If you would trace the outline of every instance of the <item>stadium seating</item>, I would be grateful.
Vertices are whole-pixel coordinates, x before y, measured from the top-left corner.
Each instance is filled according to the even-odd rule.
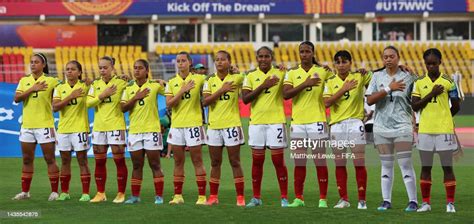
[[[465,93],[474,93],[472,81],[473,72],[471,62],[474,58],[474,52],[468,42],[449,42],[437,43],[433,42],[425,43],[413,42],[409,43],[403,42],[395,42],[392,44],[400,50],[401,63],[413,68],[417,74],[425,74],[426,71],[422,57],[424,50],[431,47],[436,47],[440,49],[443,55],[442,73],[451,74],[457,72],[461,73],[463,77],[462,87]],[[381,54],[387,43],[317,43],[315,55],[320,63],[333,67],[333,55],[339,50],[346,49],[350,51],[353,57],[353,69],[364,68],[370,70],[374,70],[383,66]],[[175,54],[183,50],[189,51],[193,54],[211,54],[213,57],[217,51],[223,49],[231,53],[234,63],[238,65],[242,70],[247,70],[256,67],[255,49],[252,44],[243,43],[241,44],[224,44],[220,43],[215,45],[207,44],[181,44],[177,45],[169,44],[156,46],[156,53],[158,56],[164,54]],[[274,49],[275,61],[278,64],[283,64],[287,67],[292,67],[297,65],[299,60],[298,45],[283,43],[279,47]]]
[[[143,52],[141,46],[80,46],[76,47],[55,47],[55,58],[58,78],[63,79],[64,77],[64,69],[67,62],[71,60],[78,60],[83,66],[83,74],[92,79],[99,77],[99,71],[98,64],[99,58],[107,55],[115,58],[115,64],[116,74],[121,75],[126,75],[131,77],[133,73],[133,63],[138,59],[144,59],[148,60],[148,56],[146,52]]]
[[[25,73],[25,71],[29,71],[29,62],[30,58],[33,53],[33,49],[30,47],[0,47],[0,82],[14,83],[18,83],[20,79]]]

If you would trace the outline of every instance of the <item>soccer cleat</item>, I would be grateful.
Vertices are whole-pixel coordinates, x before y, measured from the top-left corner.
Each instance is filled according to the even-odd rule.
[[[379,207],[376,209],[379,211],[385,211],[392,208],[391,203],[392,202],[387,201],[383,201]]]
[[[59,195],[57,192],[51,192],[50,197],[49,195],[48,201],[54,201],[58,199]]]
[[[198,205],[206,205],[207,202],[206,197],[205,195],[199,195],[197,200],[195,204]]]
[[[65,192],[61,193],[57,199],[55,200],[60,201],[70,200],[70,195],[67,193],[63,193]]]
[[[245,199],[243,195],[241,196],[237,196],[237,201],[236,205],[239,206],[244,207],[245,205]]]
[[[113,203],[123,203],[125,200],[125,194],[120,192],[118,192],[117,195],[113,201]]]
[[[446,205],[446,212],[450,213],[454,213],[456,212],[455,210],[454,203],[450,202]]]
[[[417,210],[418,206],[417,202],[411,201],[408,204],[408,205],[405,209],[406,212],[413,212]]]
[[[304,201],[298,198],[295,198],[293,202],[292,203],[287,205],[287,207],[291,208],[300,207],[304,207],[305,205]]]
[[[348,208],[350,207],[350,203],[347,201],[341,198],[338,202],[334,207],[335,208]]]
[[[210,195],[208,200],[207,201],[206,205],[210,205],[209,206],[213,205],[217,205],[219,202],[217,195]]]
[[[181,194],[177,194],[175,195],[174,195],[172,200],[168,203],[171,205],[182,204],[184,203],[184,200]]]
[[[89,201],[92,203],[96,203],[100,202],[107,201],[105,192],[101,193],[102,192],[97,192],[97,193],[94,198]]]
[[[358,205],[358,209],[367,209],[366,201],[364,200],[359,200]]]
[[[327,199],[321,199],[320,198],[318,207],[321,208],[328,208],[327,201]]]
[[[159,205],[163,204],[163,198],[160,196],[155,196],[155,202],[153,202],[157,205]]]
[[[89,202],[91,200],[89,195],[87,194],[82,194],[81,198],[78,200],[81,202]]]
[[[431,211],[431,207],[430,204],[429,204],[425,202],[423,202],[420,208],[418,208],[417,212],[424,212]]]
[[[129,199],[124,202],[124,204],[132,204],[139,203],[141,201],[139,197],[133,196],[132,195]]]
[[[289,203],[288,204],[288,199],[284,198],[282,198],[281,201],[281,207],[287,207]]]
[[[250,202],[245,206],[248,207],[254,207],[263,205],[263,203],[261,199],[253,198],[252,198]]]
[[[29,192],[22,192],[17,194],[16,193],[15,197],[12,198],[12,200],[23,200],[30,199],[30,196]]]

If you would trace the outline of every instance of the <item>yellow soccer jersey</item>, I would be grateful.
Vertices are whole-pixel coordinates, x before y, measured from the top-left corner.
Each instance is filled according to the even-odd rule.
[[[140,87],[135,81],[130,83],[125,90],[122,97],[122,102],[125,103],[134,97],[138,91],[143,89],[148,88],[150,92],[149,92],[148,96],[143,99],[137,101],[132,109],[130,110],[129,115],[130,122],[129,127],[129,133],[134,134],[138,133],[161,132],[160,119],[159,119],[157,99],[158,94],[164,94],[164,87],[160,83],[150,80],[149,80]]]
[[[284,111],[282,89],[283,82],[285,73],[277,68],[273,67],[266,74],[258,68],[249,72],[245,78],[243,85],[243,89],[252,91],[262,84],[266,78],[274,75],[279,78],[279,83],[272,87],[263,91],[251,104],[251,109],[250,124],[273,124],[286,123]]]
[[[202,109],[201,102],[201,90],[205,82],[206,76],[197,74],[190,73],[184,80],[178,73],[174,78],[170,79],[166,87],[165,94],[167,96],[175,96],[180,90],[182,86],[192,80],[194,80],[194,88],[182,95],[181,101],[175,106],[172,109],[171,128],[181,128],[201,126],[203,125]]]
[[[60,82],[58,79],[52,77],[48,77],[43,73],[36,81],[32,74],[26,76],[21,78],[16,90],[17,93],[22,93],[32,87],[36,83],[44,81],[47,85],[47,89],[43,91],[39,91],[31,93],[23,102],[22,124],[22,128],[26,128],[30,129],[37,128],[54,128],[54,121],[52,109],[52,97],[54,89]]]
[[[209,106],[209,122],[208,129],[220,129],[241,126],[240,114],[239,105],[239,95],[242,85],[244,77],[242,74],[229,74],[222,80],[215,74],[209,78],[207,82],[204,84],[203,93],[208,94],[212,94],[219,90],[225,82],[228,82],[232,81],[236,88],[233,92],[228,92],[220,96],[220,98],[216,102]]]
[[[106,84],[102,79],[95,80],[92,85],[89,91],[87,103],[89,107],[94,107],[94,122],[93,131],[100,132],[118,130],[126,130],[124,115],[121,110],[120,106],[120,102],[123,92],[127,85],[127,82],[115,76]],[[100,101],[99,96],[103,91],[114,84],[117,89],[114,94]]]
[[[433,83],[429,76],[425,75],[415,81],[413,89],[412,96],[418,97],[422,99],[430,93],[435,85],[442,85],[444,89],[443,93],[433,98],[425,107],[420,110],[419,133],[428,134],[454,134],[454,126],[452,116],[450,111],[449,98],[450,94],[457,96],[457,89],[455,83],[446,75],[440,75]]]
[[[364,89],[369,83],[373,73],[369,73],[365,75],[358,73],[350,73],[344,81],[337,75],[333,75],[327,79],[324,90],[323,97],[330,97],[339,91],[343,85],[345,81],[357,80],[357,87],[347,92],[332,105],[330,109],[330,124],[334,124],[347,119],[353,118],[362,120],[364,117]]]
[[[60,117],[59,118],[58,130],[56,131],[59,133],[67,133],[86,132],[90,132],[89,127],[88,115],[87,108],[87,94],[90,88],[82,81],[78,81],[72,88],[68,83],[64,83],[57,86],[54,92],[53,99],[57,99],[62,100],[71,94],[74,90],[79,89],[83,89],[83,95],[72,100],[68,103],[66,107],[62,108],[59,112]]]
[[[309,87],[299,93],[299,94],[292,98],[292,124],[306,124],[318,122],[326,122],[326,117],[325,108],[322,96],[323,93],[325,80],[330,76],[330,73],[326,71],[323,67],[313,66],[307,73],[300,65],[294,69],[290,70],[285,77],[284,85],[289,85],[293,87],[297,87],[306,81],[307,77],[311,76],[316,72],[321,80],[320,86]]]

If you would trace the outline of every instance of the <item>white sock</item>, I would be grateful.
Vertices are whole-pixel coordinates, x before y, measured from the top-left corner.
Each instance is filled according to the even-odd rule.
[[[416,177],[411,156],[412,152],[410,151],[406,151],[408,152],[398,152],[397,154],[397,158],[399,166],[401,170],[402,177],[406,188],[409,200],[410,201],[418,202],[417,201],[417,196]]]
[[[391,202],[392,190],[393,185],[394,167],[394,157],[391,153],[386,155],[380,155],[381,163],[382,164],[381,169],[381,185],[383,200],[386,201]]]

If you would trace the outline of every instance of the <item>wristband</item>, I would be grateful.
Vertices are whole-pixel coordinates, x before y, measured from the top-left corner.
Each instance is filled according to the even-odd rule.
[[[392,93],[391,92],[391,90],[389,86],[388,86],[384,88],[384,91],[388,94]]]

